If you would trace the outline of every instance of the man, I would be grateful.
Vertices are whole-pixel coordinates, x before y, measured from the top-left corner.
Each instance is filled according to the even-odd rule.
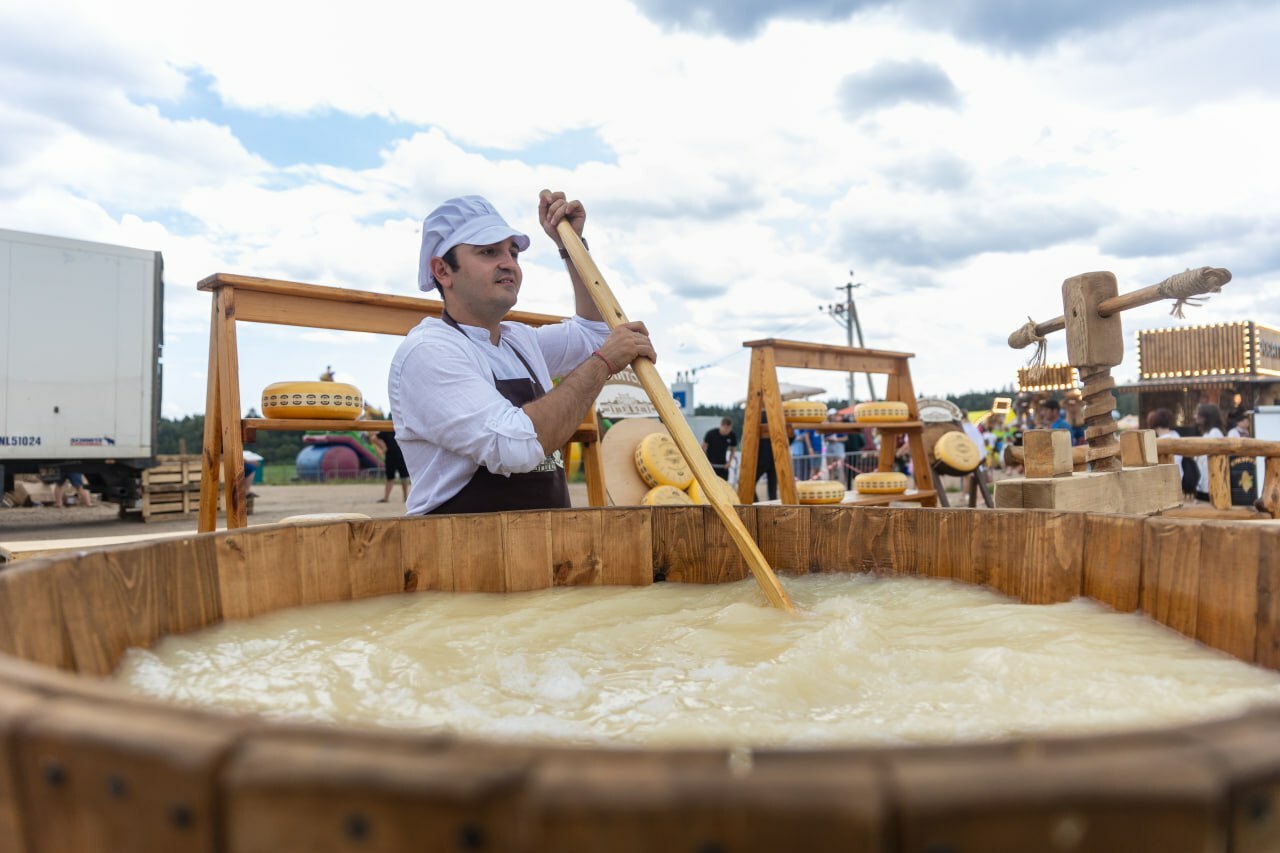
[[[78,472],[70,471],[63,471],[53,489],[54,506],[59,509],[65,508],[65,484],[70,481],[72,489],[77,496],[78,506],[93,507],[93,501],[90,493],[86,488],[84,475]]]
[[[826,479],[847,484],[847,479],[845,475],[846,468],[846,444],[848,437],[845,433],[829,433],[825,435],[824,448],[824,467],[826,474]],[[827,422],[841,422],[841,418],[836,409],[830,408],[827,414]]]
[[[634,321],[608,331],[585,286],[570,264],[576,315],[562,323],[536,329],[501,319],[517,303],[523,273],[517,256],[531,244],[527,236],[511,228],[488,202],[477,195],[447,200],[423,220],[418,287],[424,291],[438,289],[445,306],[443,318],[427,318],[410,331],[392,359],[388,391],[397,438],[412,477],[407,514],[482,512],[570,506],[561,451],[594,402],[608,377],[641,356],[656,358],[644,324]],[[585,222],[584,205],[544,189],[538,201],[541,226],[567,260],[556,226],[566,220],[580,236]],[[563,377],[553,389],[552,376]]]
[[[1070,430],[1070,424],[1061,411],[1061,407],[1058,401],[1052,398],[1047,398],[1039,404],[1037,411],[1037,427],[1047,429],[1057,429]]]
[[[721,420],[719,427],[708,431],[704,436],[701,445],[715,473],[724,480],[729,481],[729,470],[733,460],[738,441],[737,437],[732,428],[732,420],[726,417]]]
[[[402,452],[396,439],[394,430],[376,432],[372,437],[373,443],[383,452],[384,475],[385,479],[384,496],[376,502],[385,503],[389,501],[395,478],[399,476],[403,500],[407,503],[410,479],[407,465]]]

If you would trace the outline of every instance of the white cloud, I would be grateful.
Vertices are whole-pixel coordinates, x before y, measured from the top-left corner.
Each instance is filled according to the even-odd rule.
[[[209,302],[194,284],[213,272],[226,271],[414,295],[420,218],[440,199],[479,191],[533,238],[521,308],[555,314],[571,307],[562,265],[535,220],[536,191],[548,185],[585,200],[592,251],[628,314],[651,325],[665,377],[699,366],[698,400],[729,403],[746,393],[746,340],[772,336],[844,343],[844,330],[819,312],[854,268],[868,286],[856,296],[868,345],[915,353],[917,389],[938,394],[1007,385],[1024,359],[1002,341],[1030,313],[1041,319],[1061,312],[1059,284],[1078,271],[1113,269],[1127,288],[1149,284],[1188,266],[1225,265],[1238,277],[1192,321],[1251,317],[1280,326],[1280,307],[1265,296],[1280,277],[1274,234],[1280,211],[1271,129],[1280,123],[1279,11],[1260,5],[1146,4],[1116,17],[1097,3],[1063,17],[996,23],[969,3],[944,14],[927,2],[811,5],[808,19],[769,20],[748,38],[665,30],[624,0],[546,5],[368,3],[330,14],[300,3],[173,4],[138,0],[105,6],[80,3],[0,4],[0,226],[159,249],[166,259],[166,413],[202,410]],[[416,124],[371,169],[313,162],[280,170],[215,121],[168,118],[197,71],[228,105],[267,117],[337,111]],[[392,341],[308,335],[256,326],[243,335],[245,405],[271,380],[310,378],[331,363],[381,405]],[[926,69],[947,107],[891,99],[851,118],[842,109],[841,82],[871,75],[888,62]],[[520,160],[523,145],[592,127],[615,161],[550,167]],[[842,378],[801,372],[796,378],[841,393]],[[1154,306],[1131,323],[1166,322]],[[985,47],[1017,38],[1019,52]],[[927,27],[917,23],[928,8],[940,17]]]

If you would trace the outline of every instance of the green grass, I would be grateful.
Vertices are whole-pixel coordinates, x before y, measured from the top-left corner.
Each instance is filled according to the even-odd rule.
[[[265,485],[321,485],[375,483],[383,483],[382,475],[354,478],[347,478],[322,481],[297,480],[295,464],[291,463],[283,463],[275,464],[269,463],[264,466],[262,482]]]
[[[292,482],[296,472],[294,464],[289,463],[285,464],[265,464],[263,468],[263,475],[262,482],[266,485],[286,485]]]

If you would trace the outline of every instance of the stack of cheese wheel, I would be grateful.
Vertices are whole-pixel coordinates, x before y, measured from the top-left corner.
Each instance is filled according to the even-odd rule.
[[[796,482],[799,504],[836,504],[842,502],[846,493],[842,483],[835,481],[810,480]]]
[[[934,445],[933,452],[935,458],[953,475],[967,474],[977,468],[981,460],[981,454],[974,442],[964,432],[954,431],[943,434]]]
[[[802,423],[820,423],[825,420],[827,411],[825,405],[819,402],[803,400],[791,400],[783,403],[783,411],[786,422],[791,424]]]
[[[645,505],[693,504],[692,500],[684,491],[693,480],[693,476],[679,449],[668,433],[656,432],[644,436],[636,446],[634,456],[637,470],[641,477],[651,488],[641,501]]]
[[[870,423],[885,423],[906,421],[909,415],[909,411],[906,403],[898,401],[874,401],[855,404],[854,413],[856,421]]]
[[[345,383],[320,381],[274,382],[262,391],[262,410],[264,417],[275,419],[326,419],[351,420],[360,417],[363,411],[363,399],[361,393],[356,387]]]
[[[908,484],[907,476],[899,472],[871,472],[857,475],[854,480],[854,489],[860,493],[875,494],[896,494],[905,492]]]
[[[657,432],[644,436],[636,447],[635,454],[636,469],[642,479],[650,488],[641,500],[642,504],[651,506],[700,504],[706,505],[711,502],[703,492],[673,439],[666,432]],[[717,477],[713,481],[713,487],[724,502],[735,504],[739,503],[736,492],[729,483]]]
[[[724,502],[732,504],[740,503],[736,490],[726,481],[716,476],[712,483],[712,487],[721,497]],[[711,502],[704,493],[696,479],[690,482],[686,492],[693,503],[707,506]]]
[[[642,504],[648,506],[659,506],[690,505],[694,503],[688,494],[684,491],[671,485],[659,485],[649,490],[642,499]]]

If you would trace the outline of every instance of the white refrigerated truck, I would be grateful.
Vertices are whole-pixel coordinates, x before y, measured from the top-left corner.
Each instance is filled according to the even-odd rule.
[[[163,260],[159,252],[0,229],[0,466],[6,491],[12,490],[14,474],[35,473],[50,481],[65,472],[81,472],[104,498],[130,507],[137,500],[141,471],[154,463],[160,410],[163,289]]]

